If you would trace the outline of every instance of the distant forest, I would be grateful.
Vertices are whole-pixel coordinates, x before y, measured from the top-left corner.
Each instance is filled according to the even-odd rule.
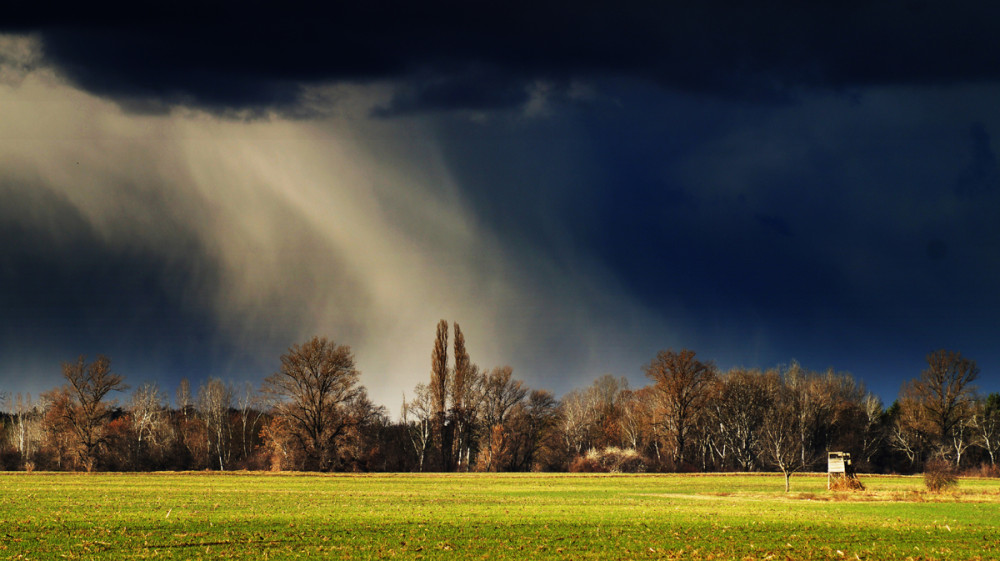
[[[61,364],[66,383],[39,396],[0,394],[0,470],[289,470],[366,472],[479,471],[695,472],[700,471],[825,471],[827,451],[849,451],[859,472],[914,473],[933,460],[969,472],[997,475],[996,457],[1000,442],[1000,394],[977,395],[974,384],[980,372],[975,362],[954,351],[940,350],[928,354],[926,370],[903,386],[897,399],[888,408],[848,373],[810,371],[795,363],[766,370],[737,368],[721,371],[689,350],[659,352],[644,368],[650,384],[634,390],[623,377],[605,376],[558,399],[550,391],[529,388],[506,366],[483,370],[471,361],[460,326],[442,320],[436,328],[427,383],[418,384],[402,404],[400,420],[390,420],[386,408],[370,402],[350,348],[319,337],[292,347],[281,357],[281,367],[258,387],[208,379],[195,388],[183,379],[171,397],[154,383],[130,388],[105,355]],[[110,393],[131,391],[123,403],[108,398]]]

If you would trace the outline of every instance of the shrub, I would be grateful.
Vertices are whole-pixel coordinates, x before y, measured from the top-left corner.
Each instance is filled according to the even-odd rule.
[[[602,450],[590,449],[585,455],[576,457],[570,465],[569,470],[575,473],[642,473],[646,471],[647,462],[635,449],[623,449],[615,447],[609,447]]]
[[[586,455],[582,455],[574,458],[568,468],[571,473],[599,473],[603,471],[601,466],[595,461],[591,459]]]
[[[977,467],[966,470],[963,475],[972,477],[995,478],[1000,478],[1000,465],[984,463]]]
[[[947,490],[957,485],[957,474],[953,465],[948,461],[941,459],[935,459],[925,463],[924,474],[924,479],[925,485],[929,491],[936,493]]]
[[[837,476],[833,478],[830,484],[830,490],[835,491],[864,491],[865,489],[864,485],[857,477],[844,475],[846,476]]]

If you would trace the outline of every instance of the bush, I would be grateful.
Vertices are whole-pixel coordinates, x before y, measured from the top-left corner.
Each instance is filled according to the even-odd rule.
[[[996,478],[1000,478],[1000,465],[984,463],[977,467],[968,469],[962,474],[971,477]]]
[[[598,473],[603,472],[602,466],[597,462],[586,455],[582,455],[574,458],[568,468],[571,473]]]
[[[602,450],[590,449],[585,455],[576,457],[571,463],[569,467],[570,472],[577,473],[644,473],[647,468],[647,461],[635,449],[623,449],[615,447],[609,447]]]
[[[865,489],[864,485],[857,477],[844,475],[845,476],[837,476],[833,477],[830,483],[830,491],[864,491]]]
[[[925,485],[929,491],[936,493],[944,491],[957,486],[957,474],[955,468],[950,462],[940,459],[936,459],[927,462],[924,471],[924,479]]]

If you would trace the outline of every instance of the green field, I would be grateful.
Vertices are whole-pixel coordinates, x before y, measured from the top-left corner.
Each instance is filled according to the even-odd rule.
[[[100,474],[4,473],[0,475],[0,558],[426,558],[699,559],[951,559],[1000,558],[1000,479],[962,479],[956,492],[942,495],[924,494],[921,478],[863,476],[866,493],[830,494],[823,475],[798,475],[792,478],[793,493],[784,494],[781,475],[430,475],[172,474]]]

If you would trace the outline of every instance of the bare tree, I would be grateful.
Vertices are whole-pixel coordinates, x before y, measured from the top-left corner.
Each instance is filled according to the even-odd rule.
[[[783,371],[783,379],[788,389],[792,391],[797,402],[800,419],[798,423],[802,460],[809,468],[809,457],[819,461],[825,451],[835,445],[841,448],[858,448],[857,435],[862,429],[861,423],[863,403],[866,392],[849,373],[835,372],[832,368],[823,373],[809,371],[794,362]]]
[[[4,391],[0,391],[0,452],[5,451],[9,445],[9,441],[12,435],[12,424],[13,416],[8,414],[11,410],[11,400],[9,392]]]
[[[505,423],[511,410],[524,399],[528,391],[521,381],[512,379],[512,368],[508,366],[494,368],[486,377],[484,385],[484,393],[482,413],[483,426],[486,432],[485,445],[485,450],[481,450],[480,466],[486,471],[496,471],[496,457],[499,453],[501,448],[506,446]]]
[[[772,388],[777,382],[778,375],[776,371],[749,370],[738,368],[730,371],[713,383],[712,398],[707,408],[714,430],[714,451],[720,461],[732,465],[742,471],[750,471],[757,467],[757,461],[761,452],[760,442],[763,424],[773,405],[774,394]]]
[[[929,446],[930,434],[933,430],[924,409],[920,405],[910,394],[908,390],[908,384],[904,384],[903,390],[899,399],[886,411],[890,421],[889,443],[894,450],[903,454],[909,462],[911,468],[917,465],[922,459]]]
[[[922,416],[927,422],[928,436],[936,446],[938,455],[950,456],[957,462],[960,457],[958,447],[963,439],[955,439],[956,433],[962,426],[967,425],[972,415],[975,389],[972,383],[978,378],[979,370],[975,361],[962,357],[959,352],[939,350],[927,355],[928,368],[922,372],[921,377],[906,384],[901,392],[901,400],[905,399],[921,409]]]
[[[316,337],[301,345],[293,345],[281,358],[281,370],[265,378],[263,391],[276,399],[275,413],[287,419],[290,431],[301,451],[305,462],[303,468],[313,470],[330,470],[336,459],[338,441],[356,420],[348,409],[349,403],[363,395],[362,388],[358,383],[360,374],[356,369],[354,357],[349,346],[336,344],[324,338]]]
[[[798,436],[801,442],[798,448],[802,457],[801,462],[805,463],[806,456],[814,447],[821,434],[826,431],[830,422],[832,404],[825,394],[826,389],[817,375],[804,369],[795,360],[782,373],[785,387],[789,393],[784,398],[796,400],[795,409],[800,417],[795,424],[798,429]]]
[[[802,401],[794,388],[790,386],[783,380],[777,379],[771,388],[772,394],[772,404],[762,426],[762,448],[766,459],[783,473],[785,480],[785,491],[790,492],[790,478],[792,474],[805,468],[813,459],[803,452],[804,443],[801,437],[801,425],[803,418],[801,411]]]
[[[357,393],[353,398],[344,403],[343,412],[347,420],[342,436],[338,438],[336,453],[332,458],[336,463],[331,466],[335,469],[344,469],[352,471],[370,471],[379,462],[381,455],[379,448],[379,434],[388,423],[387,411],[385,407],[375,405],[369,398],[365,386],[359,386]]]
[[[206,439],[207,450],[218,462],[218,470],[225,470],[231,455],[231,426],[229,415],[232,405],[232,389],[219,379],[211,378],[199,387],[197,399],[197,410],[206,430]]]
[[[621,421],[621,394],[630,389],[627,379],[607,374],[596,379],[588,389],[590,406],[595,409],[595,447],[604,448],[611,446],[621,446],[623,439]]]
[[[482,427],[482,412],[486,395],[485,386],[487,375],[474,365],[466,375],[462,401],[463,407],[461,448],[457,448],[457,461],[461,467],[467,471],[471,469],[478,449],[478,434]]]
[[[517,404],[508,423],[510,427],[510,452],[508,462],[500,469],[508,469],[514,471],[528,471],[533,469],[546,445],[549,433],[557,424],[557,416],[558,402],[548,390],[534,390],[529,393],[527,399]]]
[[[559,416],[560,422],[560,432],[563,437],[567,449],[572,456],[577,456],[582,454],[591,447],[591,436],[595,422],[595,410],[590,403],[590,392],[577,389],[569,392],[561,400]]]
[[[27,469],[34,468],[33,456],[38,449],[44,436],[41,422],[42,414],[38,403],[33,402],[30,393],[25,395],[17,393],[14,400],[12,433],[14,446],[20,455],[21,465]]]
[[[868,399],[873,396],[867,391],[863,383],[855,379],[849,372],[836,372],[830,369],[818,377],[821,397],[830,403],[827,409],[827,416],[822,424],[818,426],[819,431],[814,451],[821,460],[828,450],[851,450],[855,458],[861,459],[864,448],[863,437],[868,426]]]
[[[180,380],[176,393],[175,400],[175,405],[177,409],[183,417],[187,417],[189,411],[193,405],[191,389],[189,380],[185,377]]]
[[[64,412],[64,420],[72,430],[83,449],[83,464],[89,471],[97,465],[99,448],[106,443],[104,431],[106,422],[113,412],[113,403],[104,400],[111,391],[123,391],[128,388],[122,376],[111,372],[109,358],[101,354],[89,365],[82,354],[75,363],[62,363],[63,376],[69,382],[68,395],[70,400]]]
[[[619,393],[616,406],[620,414],[618,421],[624,447],[642,451],[648,439],[648,431],[650,416],[648,404],[643,398],[643,394],[626,388]]]
[[[1000,393],[990,393],[985,400],[977,401],[971,423],[975,433],[975,442],[986,451],[989,456],[991,465],[996,465],[996,458],[1000,445]]]
[[[137,469],[141,469],[140,460],[145,448],[157,445],[156,440],[166,416],[165,405],[166,398],[155,382],[142,384],[133,393],[129,403],[128,408],[136,441],[132,456],[133,465]]]
[[[255,442],[260,430],[260,423],[265,411],[265,405],[259,394],[255,391],[252,384],[248,381],[244,383],[237,399],[241,429],[240,440],[242,456],[244,460],[248,459],[253,451]]]
[[[974,443],[973,416],[971,415],[965,417],[953,428],[951,436],[951,449],[954,454],[954,462],[956,466],[961,465],[962,458],[965,453]]]
[[[664,420],[668,432],[672,437],[672,459],[675,466],[679,466],[685,459],[685,450],[689,437],[696,424],[696,417],[702,413],[710,384],[715,376],[715,366],[710,362],[701,362],[695,358],[695,352],[686,349],[679,352],[661,351],[644,369],[647,376],[655,382],[664,407]]]
[[[191,387],[189,380],[185,377],[181,379],[175,393],[175,406],[178,414],[172,416],[173,423],[176,436],[186,456],[184,463],[191,463],[194,458],[201,460],[206,459],[209,453],[205,447],[207,439],[205,427],[197,417]],[[202,467],[206,467],[213,462],[208,460]]]
[[[866,465],[871,466],[875,457],[882,449],[886,440],[886,436],[884,424],[885,410],[880,398],[872,394],[867,394],[864,399],[862,409],[864,417],[864,422],[862,434],[862,460]]]
[[[432,409],[430,393],[426,385],[418,384],[414,391],[415,395],[413,399],[409,401],[404,398],[401,411],[403,423],[407,428],[408,434],[418,460],[418,471],[424,472],[427,453],[431,448],[433,438],[432,417]]]
[[[485,425],[496,425],[501,424],[505,421],[510,410],[526,396],[528,390],[521,381],[512,378],[512,369],[509,365],[495,368],[487,375],[484,386],[484,396],[483,413]]]

